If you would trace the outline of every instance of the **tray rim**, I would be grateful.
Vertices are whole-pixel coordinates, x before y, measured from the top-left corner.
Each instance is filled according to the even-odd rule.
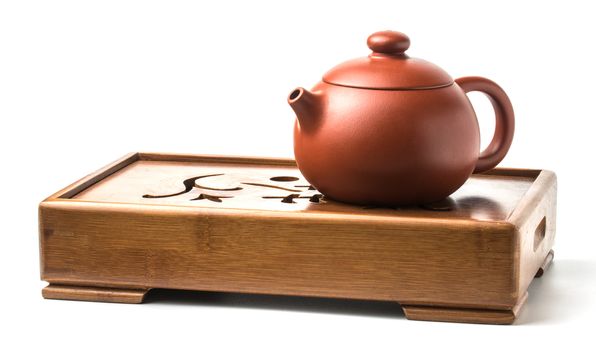
[[[47,205],[73,207],[84,207],[88,209],[109,207],[125,209],[137,208],[144,210],[162,210],[166,208],[187,213],[202,213],[212,215],[234,213],[247,213],[252,216],[263,211],[258,210],[235,208],[205,208],[192,207],[170,204],[152,204],[109,202],[100,202],[76,199],[72,197],[117,172],[138,161],[205,162],[228,164],[243,164],[297,167],[296,160],[288,158],[215,155],[172,153],[131,152],[65,187],[46,198],[40,204],[40,208]],[[426,224],[430,220],[442,225],[453,223],[461,224],[465,223],[482,226],[500,224],[504,225],[508,231],[523,222],[533,209],[531,204],[539,200],[541,190],[552,185],[556,186],[556,176],[554,172],[542,169],[499,167],[477,175],[520,177],[533,179],[532,184],[509,215],[505,220],[490,220],[482,221],[458,218],[425,218]],[[394,222],[398,220],[405,223],[409,221],[416,222],[420,218],[404,217],[393,217],[369,215],[361,215],[355,216],[349,213],[331,213],[299,212],[300,217],[327,218],[354,218],[358,221],[375,218],[385,221]],[[267,217],[296,217],[296,212],[274,211],[267,211]]]

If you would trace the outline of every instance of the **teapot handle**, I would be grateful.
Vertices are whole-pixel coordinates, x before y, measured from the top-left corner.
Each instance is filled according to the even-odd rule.
[[[484,93],[489,99],[495,112],[496,119],[494,136],[487,148],[480,153],[473,173],[480,173],[491,169],[498,165],[507,153],[512,143],[514,132],[514,113],[512,105],[504,90],[494,82],[485,78],[472,76],[455,79],[455,83],[466,93],[473,91],[478,91]]]

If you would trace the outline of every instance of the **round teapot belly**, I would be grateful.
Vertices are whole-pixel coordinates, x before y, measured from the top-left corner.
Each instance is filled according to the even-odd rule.
[[[325,104],[311,115],[304,116],[295,126],[294,143],[295,156],[299,167],[306,179],[322,193],[329,197],[341,201],[362,204],[403,205],[427,203],[443,199],[459,188],[473,172],[479,153],[479,129],[472,106],[462,90],[455,84],[447,87],[424,90],[377,90],[342,87],[324,83],[319,83],[313,90],[313,94],[324,90]]]

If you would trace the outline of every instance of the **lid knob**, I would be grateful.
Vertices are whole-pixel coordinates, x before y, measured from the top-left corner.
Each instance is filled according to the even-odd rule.
[[[409,48],[410,44],[410,40],[408,36],[400,32],[394,31],[382,31],[371,34],[368,38],[367,43],[368,47],[375,53],[394,55],[398,55],[402,54]]]

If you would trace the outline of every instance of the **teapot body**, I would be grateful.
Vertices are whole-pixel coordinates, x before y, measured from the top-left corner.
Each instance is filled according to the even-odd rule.
[[[478,124],[474,110],[464,91],[455,83],[448,86],[429,89],[393,90],[354,88],[319,82],[310,92],[319,99],[317,108],[312,108],[295,123],[294,134],[294,152],[299,169],[311,184],[328,197],[342,202],[376,205],[403,205],[429,203],[443,199],[459,188],[473,172],[479,156],[480,137]]]
[[[358,204],[394,206],[431,203],[443,199],[460,188],[472,173],[480,173],[494,168],[506,155],[512,142],[514,131],[514,113],[510,100],[502,88],[491,80],[476,76],[461,77],[454,80],[441,68],[429,62],[405,54],[411,42],[406,34],[392,31],[381,31],[368,36],[367,45],[373,51],[367,56],[346,61],[329,70],[311,91],[299,87],[291,92],[287,100],[297,117],[294,129],[294,152],[298,167],[309,182],[326,196],[340,201]],[[495,132],[488,146],[481,153],[478,122],[473,108],[465,93],[478,90],[489,98],[495,113]]]

